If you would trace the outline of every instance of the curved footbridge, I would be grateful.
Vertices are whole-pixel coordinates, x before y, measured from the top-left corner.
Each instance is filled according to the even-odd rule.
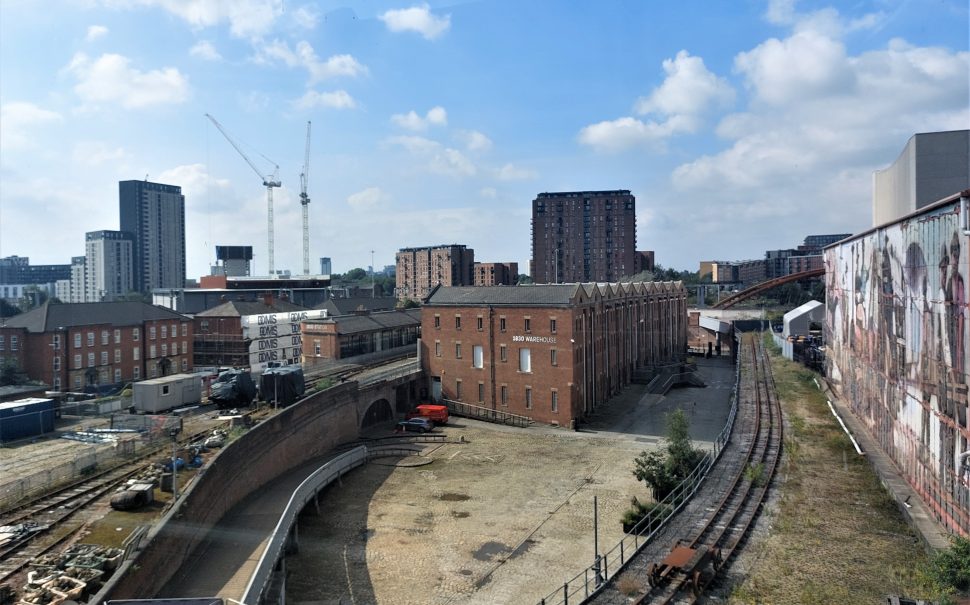
[[[320,490],[374,456],[415,454],[422,446],[391,446],[386,440],[347,450],[368,428],[394,419],[417,401],[420,370],[414,359],[378,370],[312,395],[260,423],[222,450],[183,493],[179,501],[139,543],[132,544],[120,571],[93,601],[158,598],[219,597],[253,605],[276,600],[285,574],[272,573],[281,566],[286,549],[298,545],[297,515],[306,506],[315,503]]]

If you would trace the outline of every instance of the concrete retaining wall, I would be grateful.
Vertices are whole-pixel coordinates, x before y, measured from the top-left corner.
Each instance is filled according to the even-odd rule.
[[[150,598],[164,586],[221,517],[244,498],[283,472],[326,453],[335,447],[358,438],[358,384],[350,381],[313,395],[258,425],[223,449],[188,488],[181,501],[152,532],[136,556],[131,558],[117,574],[112,586],[99,595],[110,599]]]

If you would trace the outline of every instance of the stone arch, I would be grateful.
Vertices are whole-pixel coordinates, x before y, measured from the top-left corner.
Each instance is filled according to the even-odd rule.
[[[387,399],[381,398],[371,403],[367,409],[361,421],[361,429],[367,428],[379,424],[394,421],[394,414],[390,403]]]

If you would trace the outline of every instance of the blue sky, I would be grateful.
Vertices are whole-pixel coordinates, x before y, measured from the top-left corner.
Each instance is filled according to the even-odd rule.
[[[696,270],[699,260],[758,258],[768,249],[796,246],[806,234],[861,231],[871,225],[871,172],[892,162],[914,132],[970,128],[970,61],[966,1],[759,2],[495,0],[468,2],[305,2],[290,0],[85,0],[54,2],[4,0],[0,11],[0,255],[29,256],[34,263],[64,263],[83,252],[85,231],[118,228],[117,181],[143,178],[182,186],[186,197],[188,276],[199,277],[214,260],[214,245],[254,245],[257,273],[266,273],[266,203],[260,180],[205,117],[212,113],[267,173],[273,170],[260,153],[278,163],[283,186],[275,192],[276,267],[302,272],[301,214],[298,199],[307,120],[312,120],[310,184],[311,270],[316,271],[319,257],[330,256],[338,273],[360,266],[392,264],[398,248],[456,242],[475,248],[477,261],[517,261],[523,273],[529,268],[531,201],[539,191],[629,189],[637,196],[638,249],[652,249],[663,266]]]

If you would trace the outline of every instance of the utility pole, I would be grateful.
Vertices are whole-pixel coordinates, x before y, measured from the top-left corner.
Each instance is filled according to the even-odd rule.
[[[371,250],[371,270],[372,292],[372,298],[376,297],[375,287],[374,264],[374,250]]]

